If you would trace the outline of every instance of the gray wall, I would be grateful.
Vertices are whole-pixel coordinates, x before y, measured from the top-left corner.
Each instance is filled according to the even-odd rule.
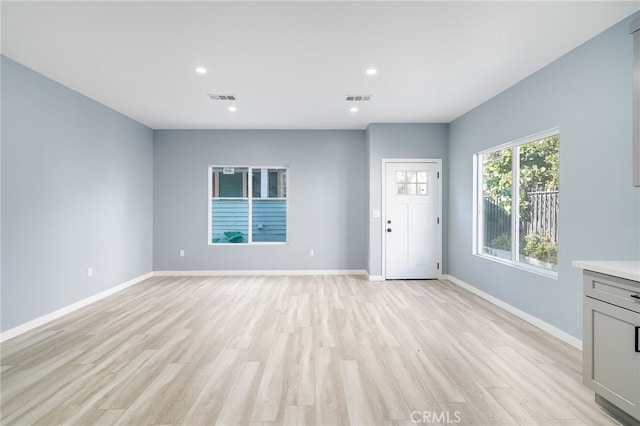
[[[640,190],[631,186],[632,40],[627,28],[630,18],[588,42],[506,91],[451,123],[450,127],[449,268],[450,274],[486,292],[579,338],[582,334],[582,302],[581,271],[572,267],[571,262],[577,259],[637,259],[640,254]],[[472,255],[472,157],[473,153],[556,126],[560,127],[560,161],[559,276],[556,280],[506,266]]]
[[[1,156],[2,208],[1,225],[2,235],[2,331],[7,330],[142,275],[151,271],[152,236],[153,132],[144,126],[2,56],[2,152]],[[94,267],[94,277],[87,278],[88,266]]]
[[[264,130],[159,130],[155,132],[154,153],[154,270],[299,270],[366,269],[366,225],[363,219],[366,214],[366,156],[364,131]],[[288,245],[262,245],[208,246],[208,165],[289,166],[289,206]],[[315,249],[315,257],[308,256],[310,248]],[[185,257],[179,257],[179,249],[185,249]]]
[[[370,124],[367,129],[366,137],[367,143],[368,177],[368,201],[369,211],[365,213],[368,219],[368,270],[371,275],[378,276],[382,274],[382,218],[372,218],[372,210],[381,210],[382,178],[381,168],[383,158],[417,158],[442,159],[443,166],[443,220],[448,217],[448,124]],[[445,220],[443,224],[443,251],[442,268],[443,272],[447,271],[447,255],[448,251],[447,240],[448,228]]]

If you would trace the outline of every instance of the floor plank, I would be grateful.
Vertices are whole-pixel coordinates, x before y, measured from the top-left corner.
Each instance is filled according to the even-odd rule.
[[[581,352],[445,280],[369,282],[357,276],[235,277],[154,277],[1,344],[0,407],[2,425],[50,424],[295,425],[393,425],[428,424],[507,425],[616,425],[595,403],[593,393],[581,385]]]

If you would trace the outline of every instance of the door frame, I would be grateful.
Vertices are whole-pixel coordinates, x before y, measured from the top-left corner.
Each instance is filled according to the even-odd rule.
[[[389,163],[435,163],[440,177],[437,180],[437,189],[438,193],[437,208],[437,213],[440,220],[437,233],[437,245],[436,249],[437,253],[438,261],[440,265],[437,275],[438,279],[442,278],[442,230],[444,219],[442,213],[442,183],[443,179],[442,170],[442,159],[408,158],[383,158],[381,162],[382,167],[381,172],[382,177],[381,182],[381,220],[382,243],[381,252],[381,270],[383,280],[386,280],[386,246],[387,242],[386,229],[386,193],[387,173],[386,165]]]

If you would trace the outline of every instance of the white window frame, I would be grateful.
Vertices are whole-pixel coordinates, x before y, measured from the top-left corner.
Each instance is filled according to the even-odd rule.
[[[208,246],[244,246],[267,245],[287,245],[289,234],[289,221],[290,168],[287,166],[258,166],[236,165],[209,165],[207,169],[208,183],[207,201],[208,207]],[[247,188],[247,197],[231,197],[234,199],[248,200],[248,230],[247,237],[248,241],[243,243],[212,242],[212,198],[213,191],[212,184],[212,176],[214,168],[224,168],[247,169]],[[285,241],[257,242],[253,242],[253,186],[252,171],[258,169],[270,169],[285,170],[286,174],[286,197],[280,197],[266,198],[270,200],[284,200],[286,208],[286,222]],[[214,197],[218,199],[224,199],[224,197]],[[261,197],[254,197],[258,199],[264,199]],[[261,185],[264,185],[262,178]]]
[[[472,254],[485,259],[555,279],[558,279],[558,271],[552,270],[518,261],[517,259],[519,250],[518,244],[519,240],[519,203],[520,199],[519,182],[520,157],[517,153],[517,147],[542,139],[560,134],[560,128],[557,127],[540,132],[500,145],[475,153],[473,157],[473,195]],[[512,156],[511,227],[511,260],[488,255],[479,250],[480,241],[484,241],[483,228],[483,196],[482,192],[481,159],[482,155],[510,147],[516,151]]]

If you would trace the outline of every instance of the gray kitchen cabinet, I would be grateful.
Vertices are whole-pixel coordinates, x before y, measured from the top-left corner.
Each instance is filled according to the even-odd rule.
[[[640,424],[640,283],[633,281],[585,270],[584,275],[584,328],[583,351],[583,383],[595,392],[597,402],[626,424]]]
[[[634,62],[633,105],[633,147],[632,151],[633,171],[633,186],[640,186],[640,18],[631,22],[629,29],[633,36]]]

